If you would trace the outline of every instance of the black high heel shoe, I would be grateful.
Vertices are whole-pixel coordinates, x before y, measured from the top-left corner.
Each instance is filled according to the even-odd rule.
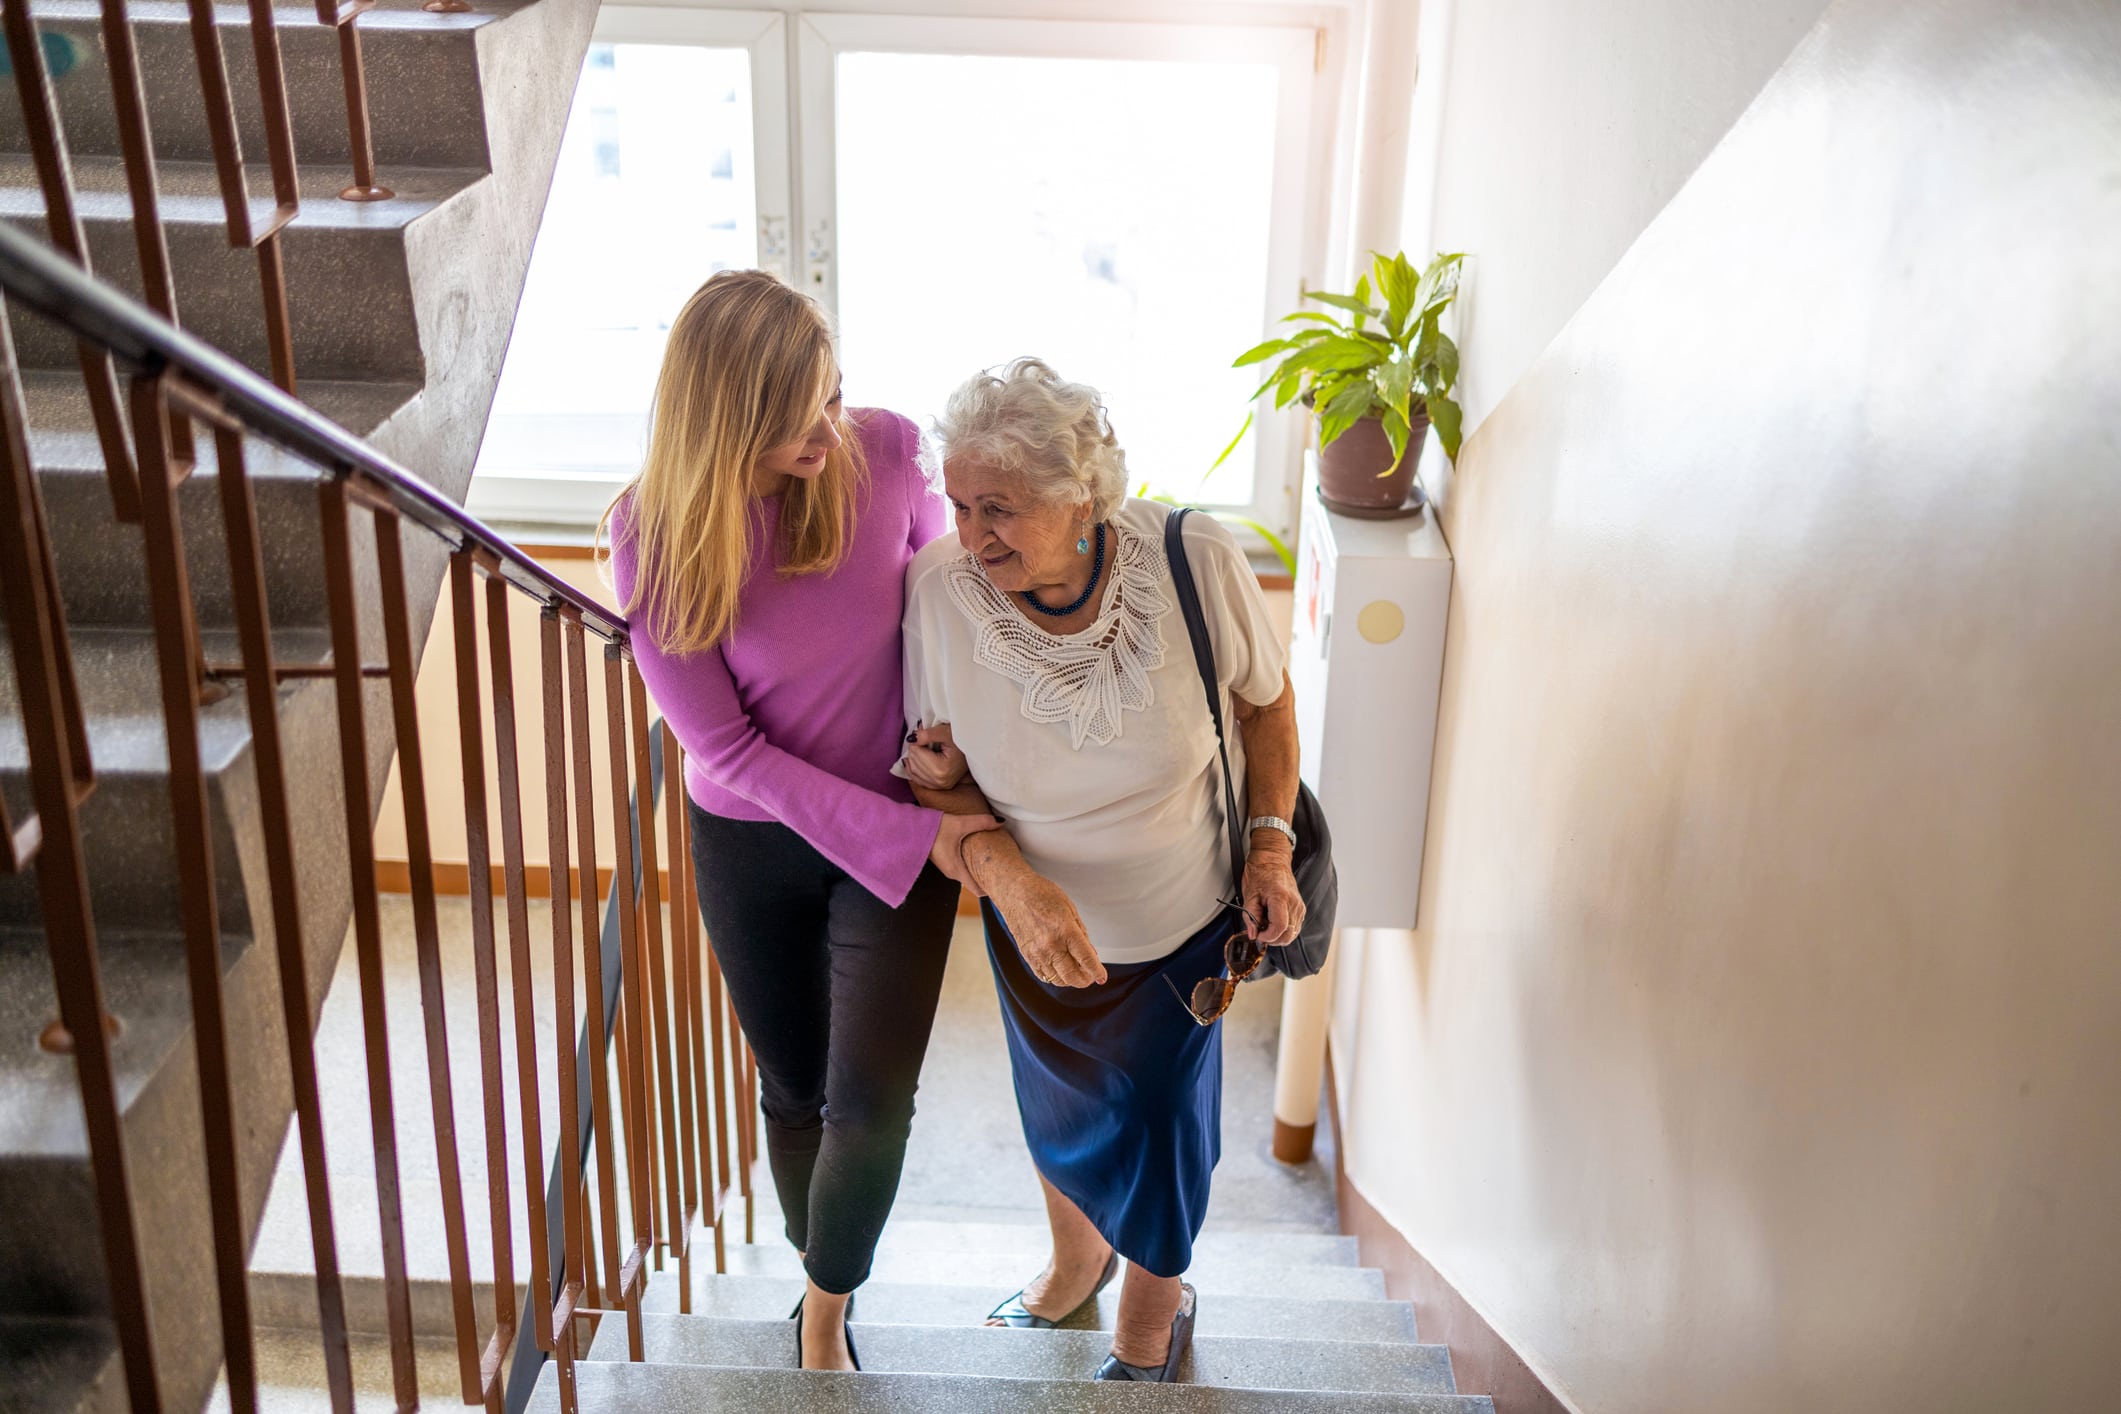
[[[1005,1327],[1044,1329],[1055,1329],[1094,1302],[1097,1296],[1113,1281],[1119,1270],[1120,1257],[1115,1248],[1111,1253],[1096,1285],[1078,1306],[1058,1322],[1032,1312],[1024,1305],[1022,1289],[989,1312],[988,1321],[998,1321]]]
[[[1170,1343],[1166,1360],[1161,1368],[1131,1365],[1118,1359],[1117,1355],[1108,1355],[1093,1377],[1097,1381],[1174,1382],[1183,1353],[1189,1348],[1195,1322],[1197,1296],[1194,1288],[1182,1282],[1179,1309],[1172,1321]]]
[[[807,1296],[807,1291],[790,1314],[794,1323],[797,1361],[797,1369],[803,1368],[802,1317]],[[851,1333],[851,1324],[847,1317],[843,1317],[843,1334],[850,1360],[857,1372],[861,1370],[858,1354]],[[853,1298],[850,1293],[847,1309],[848,1317],[852,1314]]]

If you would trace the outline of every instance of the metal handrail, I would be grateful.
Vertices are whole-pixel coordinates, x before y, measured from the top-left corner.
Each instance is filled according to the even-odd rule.
[[[9,298],[104,349],[134,371],[151,374],[171,369],[217,400],[221,409],[253,434],[337,476],[356,478],[394,510],[455,546],[491,555],[503,579],[542,602],[576,612],[590,631],[614,642],[630,642],[629,623],[524,554],[519,548],[436,490],[431,484],[228,355],[161,318],[85,272],[47,244],[0,223],[0,283]]]

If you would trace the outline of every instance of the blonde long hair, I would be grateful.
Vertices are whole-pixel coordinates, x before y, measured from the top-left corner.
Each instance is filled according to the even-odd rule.
[[[647,452],[641,469],[605,512],[597,531],[601,560],[608,562],[614,512],[627,505],[625,533],[634,549],[635,577],[622,612],[645,621],[665,653],[686,654],[714,647],[730,633],[738,617],[738,596],[753,562],[750,483],[754,465],[768,450],[801,438],[831,398],[839,371],[828,320],[815,302],[764,271],[742,270],[714,274],[691,296],[672,325],[657,385]],[[783,494],[776,568],[783,576],[830,572],[844,559],[865,466],[853,428],[842,415],[836,420],[842,441],[815,479],[791,478]]]

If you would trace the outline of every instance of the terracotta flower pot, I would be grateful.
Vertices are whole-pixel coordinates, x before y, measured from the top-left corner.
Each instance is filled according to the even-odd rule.
[[[1406,503],[1429,423],[1425,409],[1414,413],[1404,455],[1394,464],[1389,440],[1377,415],[1367,416],[1356,423],[1320,453],[1320,493],[1330,509],[1356,515],[1395,512]]]

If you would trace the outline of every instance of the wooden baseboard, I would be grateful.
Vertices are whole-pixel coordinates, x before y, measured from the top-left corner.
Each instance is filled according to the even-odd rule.
[[[1476,1310],[1349,1181],[1344,1163],[1345,1143],[1338,1131],[1337,1089],[1330,1050],[1326,1067],[1329,1115],[1335,1127],[1335,1176],[1342,1233],[1356,1236],[1363,1264],[1383,1271],[1389,1297],[1413,1302],[1420,1340],[1449,1347],[1458,1392],[1489,1395],[1498,1414],[1571,1414],[1570,1410]]]
[[[457,897],[466,896],[470,893],[468,865],[460,862],[441,862],[431,868],[436,895]],[[406,860],[378,859],[376,865],[378,890],[383,893],[406,894],[411,893],[411,872]],[[550,898],[552,894],[549,866],[539,864],[525,866],[525,895],[532,898]],[[505,871],[498,865],[490,870],[491,892],[498,897],[506,892]],[[614,872],[610,867],[599,866],[597,876],[600,895],[608,893]],[[669,896],[669,872],[665,869],[658,871],[660,896],[667,900]]]

